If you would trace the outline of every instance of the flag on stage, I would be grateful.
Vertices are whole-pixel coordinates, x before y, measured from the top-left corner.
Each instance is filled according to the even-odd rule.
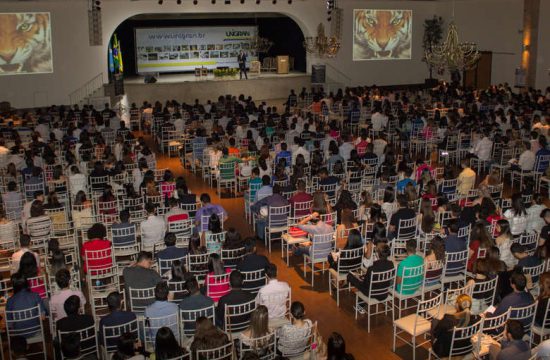
[[[120,43],[117,38],[116,34],[114,34],[113,51],[113,53],[115,61],[116,68],[118,73],[123,73],[123,63],[121,50],[120,45]]]
[[[110,44],[108,52],[108,56],[109,70],[112,74],[115,71],[113,54],[112,44]]]

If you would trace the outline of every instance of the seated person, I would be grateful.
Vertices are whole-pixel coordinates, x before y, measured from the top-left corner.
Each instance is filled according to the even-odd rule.
[[[440,358],[449,356],[449,352],[451,347],[453,330],[455,327],[460,328],[470,326],[476,323],[480,318],[479,316],[471,314],[472,298],[466,294],[461,294],[456,299],[455,307],[456,309],[456,314],[445,314],[441,320],[434,319],[432,322],[432,327],[431,331],[432,337],[432,349]],[[467,346],[470,341],[469,339],[455,342],[453,348],[463,347]]]
[[[106,345],[109,347],[116,347],[116,341],[113,337],[114,333],[105,333],[105,327],[119,326],[120,325],[127,324],[137,319],[135,314],[130,311],[122,311],[122,295],[117,291],[109,293],[106,299],[109,311],[109,314],[101,318],[99,324],[99,341],[103,346],[103,336],[110,336]]]
[[[88,266],[95,270],[106,269],[112,267],[112,259],[110,255],[110,251],[101,254],[95,253],[92,258],[88,259],[88,252],[94,252],[111,249],[112,252],[112,246],[110,241],[106,239],[107,231],[105,226],[100,223],[96,223],[89,228],[87,232],[88,240],[82,246],[81,253],[83,265],[83,270],[86,274]]]
[[[238,305],[247,303],[254,300],[255,296],[249,292],[242,289],[243,279],[243,275],[237,270],[233,270],[230,275],[230,281],[231,291],[219,299],[216,311],[216,325],[223,328],[225,323],[225,305]],[[238,319],[234,319],[235,323],[240,324],[246,324],[249,320],[249,315],[241,315]]]
[[[285,316],[287,312],[287,300],[291,291],[290,287],[287,282],[277,280],[277,266],[271,263],[266,266],[265,273],[268,280],[267,284],[260,289],[256,297],[256,303],[259,305],[265,305],[269,313],[269,327],[277,327],[276,325],[286,322]]]
[[[524,307],[532,304],[534,300],[532,296],[529,292],[525,291],[527,280],[524,274],[520,272],[514,271],[511,276],[510,281],[513,292],[505,296],[492,314],[490,313],[485,314],[488,317],[494,317],[502,314],[509,310],[512,307],[516,308],[519,307]]]
[[[130,214],[129,210],[125,209],[125,210],[120,211],[119,216],[120,222],[118,223],[112,224],[112,230],[119,230],[132,228],[134,233],[132,234],[121,236],[113,236],[112,241],[113,241],[113,245],[118,246],[133,245],[136,243],[135,224],[130,223]]]
[[[182,248],[176,247],[176,235],[169,232],[165,234],[164,240],[166,248],[160,251],[156,254],[156,258],[160,260],[168,260],[181,259],[186,257],[188,253],[188,248]]]
[[[525,334],[523,325],[517,320],[509,319],[506,323],[504,334],[504,338],[500,342],[499,346],[493,343],[490,347],[490,356],[491,360],[526,360],[531,359],[531,352],[529,343],[523,340]]]
[[[64,309],[67,316],[57,321],[56,326],[57,331],[64,332],[78,332],[88,328],[94,326],[95,322],[93,316],[87,314],[81,315],[79,312],[81,308],[80,298],[76,295],[71,295],[65,302]],[[87,348],[92,344],[81,344],[82,348]],[[63,334],[60,340],[59,338],[60,343],[64,342]],[[95,342],[95,339],[90,339],[85,342]]]
[[[318,212],[313,212],[312,214],[304,218],[297,224],[297,228],[304,231],[309,234],[316,235],[325,235],[333,233],[334,231],[333,227],[320,219]],[[309,242],[304,242],[294,249],[294,254],[300,256],[310,253],[310,249],[312,244]],[[328,244],[326,245],[332,248],[332,244]]]
[[[83,293],[79,290],[72,290],[70,287],[72,278],[71,277],[71,273],[66,269],[59,269],[55,275],[55,279],[56,283],[60,290],[55,293],[52,296],[50,300],[50,308],[52,317],[54,321],[64,318],[67,314],[65,313],[64,306],[65,302],[70,296],[74,295],[79,296],[82,307],[86,304],[86,300]]]
[[[172,320],[177,318],[178,310],[178,304],[169,301],[169,289],[167,283],[163,281],[157,284],[155,288],[155,301],[145,308],[145,318],[155,319],[153,318],[166,318],[162,320],[157,320],[157,326],[159,321],[165,322],[164,326],[168,326],[179,337],[179,332],[178,325],[174,322]],[[152,338],[156,337],[156,332],[148,335]]]
[[[180,310],[187,311],[202,309],[210,307],[214,305],[214,301],[210,298],[201,293],[197,279],[194,276],[186,281],[185,285],[188,292],[189,296],[185,297],[180,301],[179,306]],[[195,324],[189,321],[190,320],[185,313],[182,313],[182,318],[181,320],[184,324],[184,328],[185,332],[193,332]]]
[[[291,324],[284,325],[277,330],[278,339],[277,344],[277,348],[282,354],[289,353],[289,354],[301,352],[308,346],[310,337],[314,330],[312,321],[305,318],[305,310],[304,305],[300,302],[296,301],[291,304],[290,312],[292,316],[291,319]]]
[[[193,342],[191,344],[190,349],[193,359],[197,358],[197,350],[206,350],[218,348],[229,343],[229,339],[226,333],[225,333],[214,325],[210,319],[205,317],[199,317],[196,322],[196,331],[193,338]]]
[[[218,276],[231,273],[231,269],[225,267],[221,258],[219,254],[215,253],[211,253],[209,258],[208,267],[208,273],[205,280],[206,293],[214,302],[218,302],[219,299],[230,291],[230,286],[226,283],[224,279],[217,279]]]
[[[356,229],[350,230],[345,243],[342,250],[350,250],[357,249],[363,247],[362,237],[360,231]],[[336,251],[332,251],[328,256],[328,261],[332,269],[338,270],[338,262],[340,255],[340,249],[336,249]],[[354,264],[349,260],[343,265],[347,266],[351,266]],[[357,264],[361,263],[361,259],[357,259]]]
[[[424,261],[422,257],[416,254],[417,244],[416,239],[411,239],[406,242],[407,257],[400,262],[397,269],[396,278],[396,291],[402,294],[407,295],[413,294],[417,289],[412,287],[418,283],[418,278],[408,277],[404,280],[404,275],[407,269],[417,267],[423,265]],[[421,284],[421,280],[418,285],[419,287]]]
[[[46,308],[42,299],[39,295],[31,291],[28,287],[28,283],[24,276],[19,273],[16,273],[11,276],[11,281],[13,289],[13,294],[7,301],[5,311],[22,311],[37,307],[37,305],[43,321],[47,312]],[[35,319],[32,320],[20,321],[8,324],[12,327],[12,333],[15,335],[22,336],[26,338],[30,338],[34,336],[38,330],[39,326],[39,322]],[[14,321],[15,319],[10,313],[6,313],[6,321]]]
[[[368,268],[366,273],[364,276],[360,277],[350,272],[347,277],[348,282],[366,296],[369,297],[372,275],[374,273],[378,273],[388,271],[394,268],[394,265],[392,261],[388,260],[391,254],[391,248],[387,245],[383,245],[381,249],[377,251],[378,255],[378,260],[375,260],[372,265]],[[385,286],[388,286],[388,284],[379,283],[373,286],[373,290],[376,290]],[[377,295],[372,296],[377,300],[382,301],[386,299],[387,293],[383,296]]]
[[[255,242],[254,238],[250,237],[245,240],[245,248],[246,254],[242,261],[237,265],[236,269],[242,272],[251,272],[260,270],[264,270],[269,263],[269,261],[266,256],[257,254],[256,242]],[[264,285],[265,285],[265,279],[259,279],[258,281],[248,282],[243,285],[243,289],[246,290],[256,289]]]

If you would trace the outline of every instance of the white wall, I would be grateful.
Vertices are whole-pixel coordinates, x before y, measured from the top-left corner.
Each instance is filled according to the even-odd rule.
[[[458,28],[460,42],[468,41],[477,43],[479,51],[493,51],[491,80],[493,84],[507,82],[514,85],[515,69],[521,65],[522,35],[519,31],[523,28],[523,0],[465,0],[456,2],[454,18]],[[452,16],[452,2],[441,2],[438,6],[438,11],[445,19],[447,25]]]
[[[540,89],[544,89],[550,85],[550,21],[548,21],[548,14],[550,14],[550,1],[546,0],[542,0],[540,4],[539,33],[538,42],[537,65],[536,88]]]
[[[279,0],[275,6],[268,0],[263,0],[259,7],[254,0],[246,0],[243,6],[236,0],[229,6],[218,0],[215,6],[208,0],[199,0],[199,5],[193,6],[190,0],[184,0],[184,5],[177,5],[175,1],[168,0],[161,6],[154,0],[135,1],[123,0],[102,0],[103,46],[89,47],[88,39],[87,0],[16,1],[10,0],[0,2],[0,12],[21,11],[48,11],[52,13],[52,25],[54,68],[54,74],[7,76],[0,76],[0,100],[10,101],[14,107],[26,107],[68,103],[68,94],[102,71],[107,76],[107,45],[112,33],[121,22],[135,14],[178,12],[200,13],[211,12],[278,12],[288,15],[296,21],[306,36],[315,35],[317,24],[326,19],[325,2],[318,0],[294,0],[291,6],[285,0]],[[451,12],[451,2],[417,1],[398,1],[342,0],[339,5],[344,9],[343,46],[335,59],[323,60],[308,58],[308,72],[313,63],[324,61],[345,74],[351,84],[372,84],[385,85],[422,83],[428,75],[427,66],[421,61],[422,49],[423,20],[437,13],[445,17],[448,22]],[[478,42],[480,50],[494,51],[492,77],[493,83],[506,81],[513,84],[515,68],[520,65],[521,35],[517,32],[522,26],[522,0],[457,0],[455,16],[461,39]],[[352,62],[352,17],[354,8],[400,8],[413,10],[413,37],[412,60],[374,61]],[[545,36],[539,47],[539,57],[543,67],[550,68],[550,51],[547,45],[550,35],[549,24],[541,22],[541,36]],[[541,16],[549,11],[550,1],[541,1]],[[537,80],[541,84],[548,74],[539,70]],[[509,55],[499,53],[514,53]]]

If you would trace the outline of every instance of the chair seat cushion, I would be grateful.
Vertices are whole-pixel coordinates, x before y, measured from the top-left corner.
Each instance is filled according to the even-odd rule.
[[[415,314],[411,314],[411,315],[403,317],[394,321],[394,325],[398,328],[406,332],[411,335],[418,336],[426,333],[430,330],[431,326],[431,322],[422,317],[420,317]],[[415,322],[416,324],[416,332],[415,329]]]

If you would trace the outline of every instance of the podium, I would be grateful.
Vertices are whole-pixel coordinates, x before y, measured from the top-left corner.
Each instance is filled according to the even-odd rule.
[[[288,74],[289,72],[289,56],[285,55],[281,56],[277,56],[277,73],[280,74]]]
[[[260,61],[255,60],[250,62],[250,68],[249,72],[252,74],[258,74],[258,76],[261,72],[261,65]]]

